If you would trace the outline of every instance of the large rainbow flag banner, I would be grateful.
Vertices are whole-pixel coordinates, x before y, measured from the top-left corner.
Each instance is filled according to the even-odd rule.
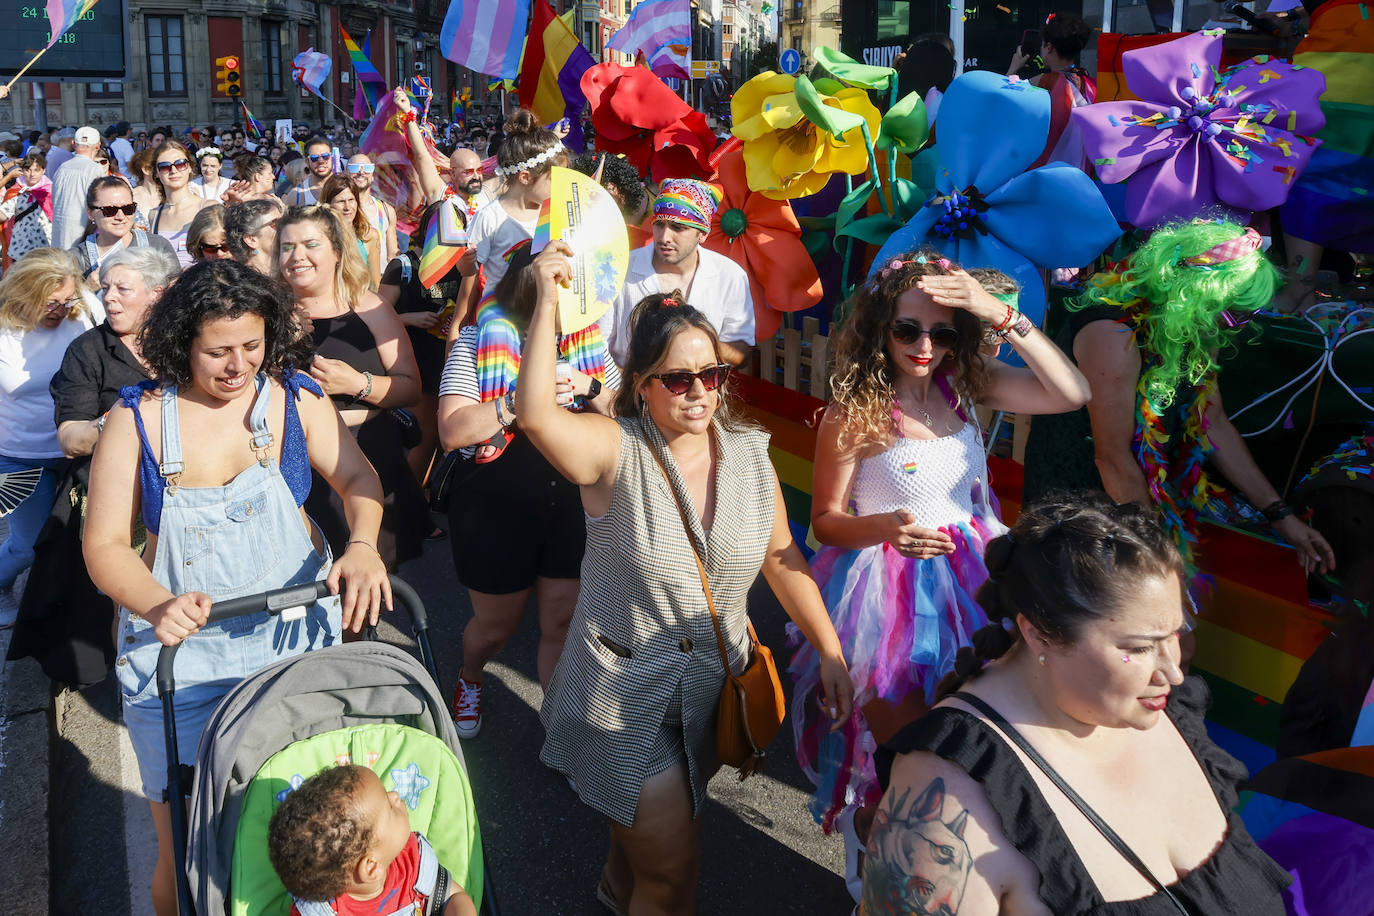
[[[1321,141],[1282,209],[1283,230],[1299,238],[1343,251],[1374,252],[1374,107],[1371,103],[1371,90],[1374,86],[1374,17],[1366,0],[1328,0],[1313,13],[1308,36],[1297,47],[1292,63],[1320,71],[1326,79],[1326,89],[1319,102],[1326,123],[1316,136]]]
[[[92,9],[99,0],[47,0],[46,11],[51,31],[47,47],[51,48],[83,15]]]
[[[348,51],[354,71],[357,77],[359,91],[363,93],[369,111],[375,111],[381,94],[385,91],[386,83],[377,68],[372,64],[366,47],[360,47],[340,23],[340,31],[345,46]],[[354,116],[361,119],[355,106]],[[370,35],[365,41],[365,45],[370,44]]]
[[[440,34],[440,51],[445,58],[474,71],[509,80],[515,78],[520,71],[522,49],[526,35],[526,24],[529,20],[531,0],[454,0],[449,5]]]
[[[587,103],[580,84],[583,74],[597,62],[577,38],[566,20],[555,15],[547,0],[536,0],[519,76],[519,98],[522,105],[530,108],[542,123],[553,123],[567,116],[570,122],[570,132],[564,141],[567,147],[582,151],[581,112]],[[566,14],[571,17],[575,9]]]

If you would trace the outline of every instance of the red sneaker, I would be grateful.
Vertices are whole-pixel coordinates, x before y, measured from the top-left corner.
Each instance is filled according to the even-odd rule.
[[[481,727],[481,706],[482,686],[480,682],[476,683],[468,681],[460,674],[459,681],[453,700],[453,716],[458,735],[462,738],[474,738],[479,734]]]

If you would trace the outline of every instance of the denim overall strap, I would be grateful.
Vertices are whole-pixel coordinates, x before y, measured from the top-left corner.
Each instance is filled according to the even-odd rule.
[[[162,455],[158,470],[163,478],[175,477],[184,470],[184,466],[179,429],[179,419],[177,409],[177,386],[168,384],[162,389],[161,397]]]
[[[253,434],[252,445],[254,451],[260,453],[274,443],[274,437],[269,428],[267,417],[270,400],[271,385],[266,373],[259,373],[255,379],[257,393],[250,411],[250,428]],[[259,460],[265,467],[269,460],[259,453]]]

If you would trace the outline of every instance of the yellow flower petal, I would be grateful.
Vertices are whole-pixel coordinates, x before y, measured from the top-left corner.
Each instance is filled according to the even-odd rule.
[[[758,192],[782,188],[782,179],[774,169],[774,160],[780,144],[777,133],[770,133],[756,140],[744,143],[742,152],[746,168],[747,183],[751,190]]]
[[[765,100],[772,96],[791,92],[795,82],[795,77],[770,71],[765,71],[746,82],[733,96],[731,102],[733,122],[737,124],[746,121],[762,112]]]
[[[794,93],[789,92],[768,97],[765,101],[760,117],[774,129],[779,130],[784,130],[793,126],[803,118],[804,114],[798,103]]]
[[[821,159],[825,148],[823,134],[812,126],[809,130],[805,128],[797,128],[779,133],[778,151],[774,158],[774,170],[785,179],[791,178],[813,170]]]

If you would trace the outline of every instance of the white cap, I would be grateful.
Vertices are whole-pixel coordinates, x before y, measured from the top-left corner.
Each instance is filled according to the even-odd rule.
[[[85,126],[78,129],[75,133],[75,143],[79,146],[99,146],[101,143],[101,135],[95,127]]]

